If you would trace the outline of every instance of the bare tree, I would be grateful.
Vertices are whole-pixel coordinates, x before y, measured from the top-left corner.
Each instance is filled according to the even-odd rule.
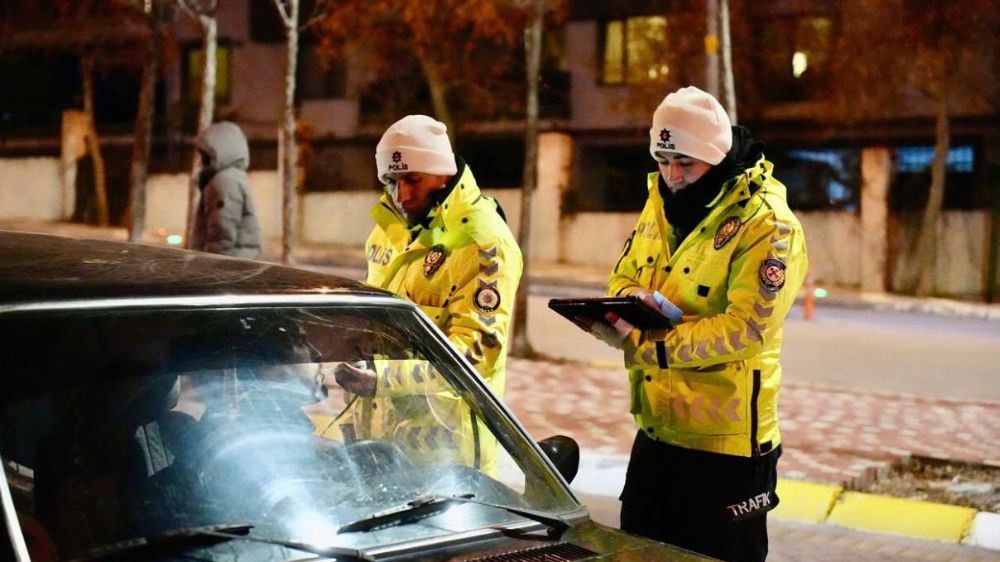
[[[279,149],[282,191],[283,196],[282,213],[281,261],[288,264],[293,263],[293,255],[295,240],[295,209],[297,152],[296,148],[295,121],[295,95],[299,29],[299,0],[272,0],[285,27],[287,50],[285,80],[285,102],[282,123],[279,132]]]
[[[731,121],[736,125],[736,105],[732,61],[731,41],[728,0],[706,0],[705,4],[706,18],[706,81],[709,93],[716,97],[726,108]],[[720,70],[719,60],[721,49],[722,65]]]
[[[538,101],[539,75],[541,68],[541,49],[545,10],[545,0],[531,0],[529,7],[530,13],[529,24],[525,29],[525,44],[527,91],[525,123],[525,158],[523,172],[521,208],[519,231],[519,243],[523,258],[522,280],[517,291],[514,308],[515,312],[513,331],[512,354],[521,357],[528,357],[535,355],[527,335],[528,299],[530,288],[528,277],[530,265],[530,243],[533,194],[537,186],[538,165],[539,105]]]
[[[720,4],[719,15],[719,24],[721,39],[720,43],[722,54],[722,79],[724,103],[733,126],[737,124],[737,112],[732,52],[732,46],[728,0],[719,0]]]
[[[195,137],[212,124],[214,118],[217,71],[217,14],[218,0],[177,0],[177,6],[197,24],[202,34],[202,65],[199,110]],[[187,200],[187,212],[185,234],[185,247],[189,247],[193,232],[195,216],[200,195],[198,187],[198,174],[200,166],[200,159],[197,148],[193,148]]]
[[[96,53],[93,47],[81,42],[80,51],[83,102],[85,118],[87,124],[86,145],[93,162],[93,168],[98,224],[105,227],[110,224],[107,193],[105,164],[100,145],[100,140],[97,129],[94,107],[94,73]]]
[[[134,62],[134,56],[129,48],[121,49],[121,44],[126,44],[135,39],[132,26],[128,25],[135,9],[128,0],[101,1],[95,0],[57,0],[56,4],[60,17],[58,28],[64,30],[74,37],[81,64],[81,86],[85,118],[87,127],[85,143],[92,160],[98,225],[105,226],[110,225],[106,167],[96,124],[94,84],[97,63],[108,64],[113,60]]]
[[[937,242],[945,190],[946,166],[950,143],[950,116],[954,106],[987,105],[998,84],[984,67],[989,63],[982,58],[983,49],[994,41],[997,23],[998,0],[971,0],[961,3],[932,3],[916,5],[900,0],[854,0],[845,4],[844,27],[834,69],[834,77],[838,85],[832,98],[840,104],[839,110],[853,119],[894,117],[893,111],[903,99],[929,101],[934,113],[935,150],[931,166],[931,180],[918,235],[911,254],[911,276],[903,283],[919,297],[932,294],[937,258]]]
[[[348,46],[364,38],[365,46],[374,52],[369,70],[374,80],[405,77],[402,82],[391,82],[391,86],[376,88],[371,94],[391,108],[387,117],[391,122],[403,107],[407,113],[427,111],[447,125],[449,137],[454,141],[464,117],[480,118],[492,114],[520,114],[524,100],[523,85],[520,78],[520,38],[525,26],[524,0],[425,0],[421,2],[401,2],[397,0],[340,0],[330,9],[317,30],[324,51],[330,56],[340,55]],[[425,84],[430,98],[430,108],[420,109],[417,94]]]
[[[165,7],[162,0],[153,0],[146,5],[144,18],[149,29],[149,35],[146,45],[146,56],[140,88],[139,101],[135,124],[135,137],[130,172],[130,208],[129,241],[141,242],[145,228],[146,196],[146,189],[154,107],[155,86],[160,73],[162,55],[161,50],[166,26]]]

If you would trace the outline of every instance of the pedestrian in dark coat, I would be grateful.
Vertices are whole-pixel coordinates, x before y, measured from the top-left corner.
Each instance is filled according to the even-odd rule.
[[[195,144],[201,156],[202,166],[198,180],[201,196],[197,211],[190,249],[245,258],[258,258],[261,252],[261,237],[256,208],[246,171],[249,164],[249,152],[247,140],[243,132],[236,124],[229,122],[219,122],[210,126],[200,134]]]

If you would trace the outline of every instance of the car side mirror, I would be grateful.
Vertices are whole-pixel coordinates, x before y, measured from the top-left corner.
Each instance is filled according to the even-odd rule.
[[[555,466],[558,471],[568,483],[572,482],[578,471],[580,459],[580,452],[579,447],[575,440],[567,436],[559,435],[549,437],[538,442],[538,444],[546,456]]]

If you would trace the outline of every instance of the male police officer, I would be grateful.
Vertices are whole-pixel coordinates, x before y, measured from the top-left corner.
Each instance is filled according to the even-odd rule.
[[[414,301],[436,324],[498,394],[503,396],[508,329],[522,268],[521,252],[495,201],[482,194],[468,165],[453,153],[444,124],[424,115],[409,115],[388,127],[376,149],[378,177],[387,189],[371,213],[377,223],[366,244],[368,267],[367,282]],[[338,368],[337,381],[348,390],[367,397],[353,419],[357,437],[395,437],[398,443],[415,444],[427,443],[421,432],[437,431],[443,422],[451,432],[446,446],[406,451],[414,456],[447,454],[451,448],[465,464],[493,472],[496,460],[496,445],[480,438],[490,433],[475,422],[459,397],[443,388],[435,388],[424,362],[398,362],[376,373],[345,364]],[[424,412],[402,412],[398,406],[417,393]]]
[[[638,426],[622,495],[621,528],[726,560],[763,560],[767,552],[766,512],[776,506],[776,462],[781,453],[777,411],[783,321],[803,282],[808,264],[801,226],[786,204],[785,187],[773,177],[773,167],[747,129],[733,126],[717,99],[693,86],[670,93],[653,113],[649,150],[660,170],[648,176],[649,198],[610,278],[609,295],[637,295],[675,320],[673,330],[642,332],[611,316],[614,329],[599,323],[593,328],[598,337],[623,348],[631,386],[631,409]]]

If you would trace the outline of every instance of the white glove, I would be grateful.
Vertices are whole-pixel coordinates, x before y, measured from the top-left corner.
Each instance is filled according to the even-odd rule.
[[[634,327],[631,324],[610,312],[607,318],[608,323],[602,322],[594,322],[590,327],[590,333],[610,346],[620,350],[623,349],[624,342]]]

